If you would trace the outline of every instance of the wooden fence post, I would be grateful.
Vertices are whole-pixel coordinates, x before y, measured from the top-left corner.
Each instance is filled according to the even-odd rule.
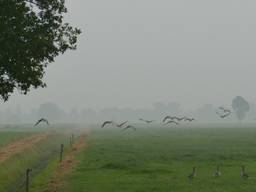
[[[60,156],[60,162],[62,162],[64,149],[64,145],[62,144],[61,143]]]
[[[70,145],[71,149],[73,145],[73,140],[71,135],[70,137]]]
[[[26,192],[29,192],[29,180],[30,172],[33,170],[31,169],[27,169],[26,172]]]
[[[72,143],[74,143],[74,134],[72,134]]]

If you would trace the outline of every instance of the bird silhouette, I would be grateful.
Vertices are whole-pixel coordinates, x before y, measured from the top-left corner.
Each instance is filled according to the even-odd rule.
[[[166,116],[162,121],[163,123],[168,119],[172,119],[172,117],[170,116]]]
[[[227,113],[223,115],[220,115],[221,118],[225,118],[229,116],[231,113]]]
[[[241,167],[241,177],[244,179],[248,179],[249,177],[249,176],[245,171],[245,167],[243,164]]]
[[[136,130],[137,129],[133,126],[129,125],[127,126],[122,130],[124,131],[130,129],[134,130],[135,132]]]
[[[192,180],[196,177],[196,167],[193,167],[192,173],[188,175],[188,179],[191,181]]]
[[[223,119],[231,115],[232,112],[230,111],[232,110],[226,109],[223,107],[219,107],[219,110],[221,110],[221,113],[220,111],[216,111],[216,113],[219,117]]]
[[[167,125],[173,123],[177,125],[179,124],[179,123],[172,120],[171,120],[167,122],[163,125]]]
[[[229,112],[224,113],[222,114],[217,111],[216,113],[219,117],[223,119],[231,115],[231,111]]]
[[[113,124],[115,122],[111,121],[105,121],[101,126],[101,128],[103,128],[107,125]]]
[[[170,118],[172,119],[170,120],[174,120],[181,121],[187,118],[185,117],[180,117],[174,116]]]
[[[183,120],[191,122],[196,120],[193,118],[189,118],[185,117],[185,119]]]
[[[225,113],[231,113],[231,110],[227,109],[223,107],[219,107],[219,109],[223,111]]]
[[[139,120],[149,124],[153,122],[153,120],[145,120],[141,118]]]
[[[129,121],[125,121],[125,122],[118,124],[115,125],[120,128],[128,122]]]
[[[214,173],[213,172],[213,177],[220,177],[221,175],[220,169],[219,165],[218,165]]]
[[[50,125],[47,119],[43,118],[42,118],[38,120],[34,126],[36,126],[41,123],[44,122],[48,125]]]

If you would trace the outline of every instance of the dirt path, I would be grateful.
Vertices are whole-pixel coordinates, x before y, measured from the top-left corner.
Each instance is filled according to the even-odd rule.
[[[71,172],[73,168],[77,165],[78,162],[75,157],[80,151],[86,147],[86,140],[87,134],[83,135],[74,143],[73,148],[65,157],[65,158],[55,171],[53,175],[53,179],[50,182],[48,186],[47,192],[58,192],[62,186],[63,184],[63,179],[67,174]]]
[[[34,145],[41,141],[46,139],[51,134],[47,133],[41,133],[43,134],[39,134],[33,135],[29,137],[19,140],[1,148],[0,149],[0,164],[6,161],[12,157],[13,156],[20,153],[24,152],[24,151],[33,147],[34,147]]]

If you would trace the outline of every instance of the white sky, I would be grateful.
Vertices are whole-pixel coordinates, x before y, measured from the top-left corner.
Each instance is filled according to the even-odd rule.
[[[45,78],[48,87],[44,89],[33,90],[26,97],[18,94],[13,95],[7,103],[2,104],[2,108],[14,108],[17,104],[24,110],[35,107],[44,102],[55,102],[65,109],[75,107],[100,109],[106,107],[147,107],[156,102],[180,102],[184,108],[195,108],[200,105],[211,103],[215,105],[229,105],[235,96],[240,95],[251,101],[256,101],[256,89],[254,88],[256,65],[256,0],[133,0],[67,0],[69,12],[66,18],[75,26],[79,26],[83,30],[77,51],[69,52],[57,59],[47,70]]]

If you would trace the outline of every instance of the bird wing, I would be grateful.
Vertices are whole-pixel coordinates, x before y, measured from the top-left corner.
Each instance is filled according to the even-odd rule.
[[[176,124],[177,126],[178,124],[178,123],[174,121],[170,120],[172,121],[168,121],[165,125],[172,123]]]
[[[120,124],[119,123],[119,127],[121,127],[127,123],[129,121],[126,121]]]
[[[163,120],[162,122],[164,123],[167,119],[171,119],[171,117],[170,116],[166,116]]]
[[[107,124],[111,124],[113,122],[111,121],[106,121],[102,124],[101,128],[104,128]]]
[[[48,125],[49,125],[49,123],[47,119],[43,119],[44,122]]]
[[[39,119],[41,120],[38,120],[34,126],[36,126],[40,123],[41,123],[43,119]]]

